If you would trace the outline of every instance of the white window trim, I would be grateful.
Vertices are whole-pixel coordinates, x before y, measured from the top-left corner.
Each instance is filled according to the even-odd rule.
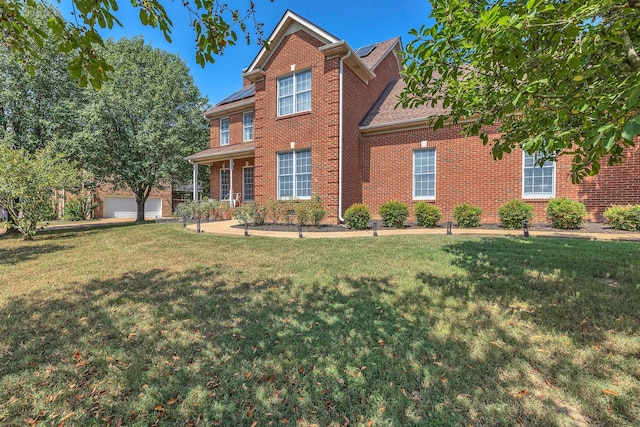
[[[222,117],[224,118],[220,118],[220,124],[219,128],[220,134],[220,146],[225,146],[230,144],[230,121],[229,117]],[[223,120],[227,120],[227,130],[223,131],[222,125]],[[226,139],[226,143],[223,143],[223,133],[224,131],[225,132],[227,137]]]
[[[521,190],[523,199],[546,199],[555,198],[556,190],[556,177],[557,173],[556,162],[551,162],[553,166],[552,187],[551,193],[541,193],[539,194],[525,193],[525,159],[527,154],[523,149],[522,154],[521,183],[522,181]]]
[[[298,71],[281,76],[277,78],[276,89],[276,99],[277,103],[276,107],[277,117],[284,117],[300,113],[308,112],[312,110],[313,96],[313,77],[311,69],[305,69]],[[297,99],[298,93],[296,90],[296,76],[306,72],[311,72],[311,89],[308,90],[311,94],[309,109],[299,111],[296,109],[297,105]],[[285,114],[280,114],[280,81],[289,77],[293,77],[293,94],[290,96],[293,96],[293,112]],[[306,91],[300,93],[306,93]]]
[[[242,181],[242,194],[243,202],[253,202],[255,197],[255,169],[253,165],[249,166],[244,166],[243,168]],[[245,196],[246,192],[245,191],[245,170],[248,169],[253,169],[253,174],[254,172],[253,179],[252,187],[253,198],[251,199],[246,199]]]
[[[281,151],[277,153],[276,177],[277,195],[277,200],[310,200],[312,197],[312,195],[306,196],[296,197],[297,187],[296,173],[297,159],[296,153],[308,151],[311,155],[311,149],[302,149],[298,150]],[[280,154],[284,154],[286,153],[293,153],[293,192],[294,196],[290,197],[285,197],[281,196],[280,191],[279,179],[280,175]],[[311,166],[313,169],[313,159],[311,156]],[[310,192],[313,194],[313,191]]]
[[[247,142],[252,141],[255,137],[255,115],[254,111],[248,111],[243,113],[243,117],[242,121],[243,127],[243,142]],[[252,139],[245,139],[245,129],[248,129],[245,125],[245,118],[247,114],[252,114],[253,118],[251,128]]]
[[[221,168],[219,171],[219,190],[220,200],[229,200],[229,194],[231,182],[232,176],[231,178],[231,173],[229,168]],[[223,194],[222,187],[222,175],[223,171],[228,171],[229,175],[229,192],[228,190],[226,194],[227,195]]]
[[[412,155],[412,194],[413,200],[436,200],[437,180],[437,150],[434,148],[423,148],[419,149],[413,150]],[[416,176],[415,165],[416,153],[421,151],[433,151],[434,155],[434,196],[416,196],[416,185],[415,174]]]

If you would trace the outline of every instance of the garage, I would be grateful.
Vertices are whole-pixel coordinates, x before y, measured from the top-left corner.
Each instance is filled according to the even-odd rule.
[[[104,218],[137,218],[137,209],[135,197],[109,197],[104,199]],[[156,198],[149,197],[145,204],[145,218],[151,218],[162,217],[162,199],[158,197]]]

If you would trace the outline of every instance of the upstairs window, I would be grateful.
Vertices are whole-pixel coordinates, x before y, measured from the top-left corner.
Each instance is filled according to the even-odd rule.
[[[229,119],[227,118],[221,118],[220,121],[220,145],[228,145],[229,143]]]
[[[279,78],[277,82],[277,90],[278,116],[282,116],[311,110],[311,70],[307,70],[301,72],[295,73],[285,77]]]
[[[535,155],[530,155],[525,152],[523,159],[523,198],[550,198],[555,196],[555,162],[549,161],[545,162],[542,166],[538,165]]]
[[[243,115],[243,140],[244,142],[248,141],[252,141],[254,138],[254,112],[245,112]]]
[[[311,150],[303,150],[297,151],[278,153],[278,199],[287,199],[291,198],[302,199],[307,199],[311,198]]]

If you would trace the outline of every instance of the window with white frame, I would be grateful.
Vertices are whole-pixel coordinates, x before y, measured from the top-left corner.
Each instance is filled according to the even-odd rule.
[[[282,116],[311,110],[311,70],[306,70],[277,79],[277,92],[278,116]]]
[[[243,167],[243,201],[247,202],[248,201],[254,201],[254,166]]]
[[[290,198],[309,199],[311,196],[311,150],[303,150],[301,151],[295,151],[278,153],[277,157],[278,163],[277,167],[278,169],[278,199],[286,199]]]
[[[230,169],[220,169],[220,200],[229,200],[230,182]]]
[[[243,115],[243,141],[252,141],[254,138],[254,112],[245,112]]]
[[[435,171],[435,149],[425,149],[421,150],[415,150],[413,153],[413,200],[431,200],[435,199],[435,180],[436,176]]]
[[[535,155],[530,155],[524,152],[523,157],[523,198],[550,198],[555,196],[555,162],[551,161],[547,161],[542,165],[538,164]]]
[[[229,118],[221,118],[220,121],[220,145],[228,145],[229,143]]]

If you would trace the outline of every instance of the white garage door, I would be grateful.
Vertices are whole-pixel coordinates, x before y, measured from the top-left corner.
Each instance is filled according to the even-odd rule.
[[[136,202],[134,197],[109,197],[104,200],[104,218],[137,218],[137,211]],[[145,204],[145,218],[151,218],[162,217],[162,198],[153,198],[149,197]]]

